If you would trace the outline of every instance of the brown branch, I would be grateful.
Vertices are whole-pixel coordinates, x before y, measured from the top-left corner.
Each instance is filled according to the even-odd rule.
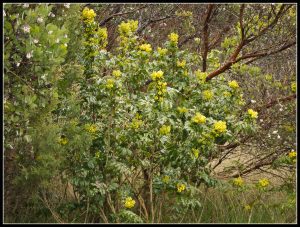
[[[247,42],[251,42],[253,41],[267,32],[267,31],[275,26],[279,19],[283,14],[283,13],[287,11],[290,7],[289,8],[288,6],[284,12],[285,5],[283,4],[276,15],[273,21],[267,26],[259,32],[256,36],[252,36],[251,38],[246,38]]]
[[[243,29],[243,19],[242,21],[244,10],[242,9],[246,6],[242,5],[240,11],[240,18],[239,16],[240,21],[239,22],[241,27],[242,37],[241,41],[237,47],[236,48],[234,52],[230,57],[221,67],[216,70],[212,72],[207,76],[206,81],[208,81],[222,73],[231,68],[231,66],[239,60],[241,60],[240,57],[237,61],[237,57],[240,52],[244,46],[255,40],[257,38],[262,35],[269,29],[273,27],[278,21],[281,16],[288,8],[284,11],[283,12],[284,6],[281,7],[279,11],[276,15],[274,20],[265,28],[257,35],[251,38],[245,38],[245,36],[243,40],[244,27]],[[282,50],[278,50],[279,53]],[[285,49],[288,48],[287,46]],[[261,56],[259,57],[264,57],[262,56]]]
[[[152,19],[142,26],[137,30],[137,34],[139,34],[150,25],[157,22],[168,19],[175,16],[171,15],[168,15],[166,16],[161,18],[155,19],[152,20]]]
[[[291,43],[289,43],[287,44],[278,49],[273,51],[269,51],[258,53],[257,53],[258,51],[253,52],[248,54],[246,54],[238,58],[237,61],[238,63],[238,61],[250,58],[254,58],[247,62],[248,64],[251,60],[252,63],[253,61],[268,55],[268,56],[274,54],[275,54],[289,48],[290,47],[296,44],[296,41],[295,41]]]
[[[217,34],[209,45],[208,48],[208,50],[210,50],[216,47],[218,43],[220,43],[222,38],[224,35],[225,34],[230,30],[230,26],[227,26],[221,30],[222,31]]]
[[[248,174],[250,174],[249,173],[261,168],[262,167],[270,165],[275,161],[277,157],[276,155],[272,157],[272,156],[274,153],[271,154],[266,156],[261,159],[258,163],[251,167],[245,169],[245,170],[241,172],[237,172],[229,176],[229,178],[233,178]]]
[[[263,57],[272,55],[280,52],[296,44],[296,42],[292,42],[292,43],[287,44],[280,48],[276,50],[270,52],[258,53],[253,53],[251,57],[251,54],[248,54],[243,57],[244,56],[240,57],[243,58],[238,60],[238,61],[243,59],[252,58],[252,57],[254,58],[244,63],[247,64],[249,64]]]
[[[208,50],[209,42],[208,44],[209,35],[209,31],[208,26],[211,19],[212,9],[213,11],[214,6],[213,4],[209,4],[207,7],[207,12],[205,16],[205,19],[203,29],[203,45],[202,50],[203,48],[202,55],[203,63],[202,67],[202,71],[205,72],[207,68],[207,60]]]
[[[262,111],[263,110],[271,107],[279,103],[279,102],[283,102],[290,101],[296,99],[296,94],[295,94],[285,97],[273,100],[266,104],[262,106],[255,108],[258,112]]]
[[[243,40],[244,34],[243,36],[244,31],[243,26],[243,18],[245,5],[243,4],[240,9],[239,21],[241,29],[242,34],[242,38],[239,44],[236,48],[235,50],[228,60],[218,69],[214,71],[207,76],[206,81],[208,81],[215,77],[216,76],[222,73],[228,69],[235,63],[236,63],[236,59],[238,55],[242,49],[245,44],[246,46],[246,43],[244,39]]]
[[[241,39],[243,40],[245,39],[245,35],[243,23],[243,19],[245,6],[243,3],[240,8],[239,20],[241,32]]]
[[[115,13],[109,16],[98,24],[101,26],[102,26],[106,24],[106,23],[112,19],[117,16],[120,16],[128,14],[133,13],[144,8],[148,7],[148,5],[144,6],[138,8],[131,11],[125,12]],[[117,10],[118,12],[118,7]]]
[[[194,34],[189,36],[178,44],[178,46],[179,48],[186,44],[187,42],[194,38],[199,34],[196,33]]]
[[[244,44],[243,40],[237,47],[233,54],[232,55],[221,67],[216,70],[212,72],[207,76],[206,81],[208,81],[220,74],[231,68],[231,67],[235,62],[236,64],[236,58],[239,53],[244,45]]]

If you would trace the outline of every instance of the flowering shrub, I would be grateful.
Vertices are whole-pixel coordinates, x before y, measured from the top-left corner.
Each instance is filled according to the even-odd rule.
[[[255,128],[255,121],[247,121],[247,118],[240,118],[237,113],[242,109],[241,98],[242,91],[236,89],[239,87],[236,81],[227,82],[222,76],[210,82],[206,82],[207,73],[203,73],[197,69],[197,56],[179,49],[177,45],[179,37],[176,33],[171,33],[163,46],[153,50],[150,44],[141,44],[135,33],[138,26],[138,21],[129,20],[120,24],[118,28],[119,34],[119,51],[113,54],[104,50],[105,44],[90,43],[84,46],[83,60],[90,63],[85,65],[86,78],[93,81],[87,89],[86,83],[81,86],[81,93],[85,97],[81,103],[86,109],[81,121],[86,125],[85,129],[94,135],[89,148],[82,154],[72,154],[78,157],[68,164],[69,172],[73,185],[84,201],[90,200],[90,206],[97,210],[99,206],[106,206],[106,202],[112,204],[105,209],[116,214],[115,219],[124,218],[124,212],[119,204],[121,197],[126,197],[125,208],[131,208],[133,213],[135,208],[142,207],[145,221],[154,218],[157,201],[163,196],[169,193],[180,192],[178,196],[189,196],[189,190],[202,182],[211,186],[215,180],[202,177],[209,160],[217,150],[217,145],[233,141],[238,133],[244,133],[243,128],[248,127]],[[95,15],[90,9],[84,9],[82,24],[84,28],[83,32],[86,42],[92,40],[95,34],[93,29],[99,28],[94,19]],[[70,139],[68,150],[76,149]],[[231,96],[223,96],[224,92],[228,92]],[[80,165],[83,172],[77,172]],[[92,45],[99,49],[90,49]],[[107,215],[104,211],[103,218]]]
[[[11,98],[4,104],[7,116],[5,133],[6,139],[4,147],[19,151],[18,155],[21,177],[37,185],[48,182],[59,174],[63,180],[72,185],[80,207],[87,205],[91,214],[100,216],[102,222],[155,222],[163,204],[178,207],[197,207],[200,202],[194,194],[199,185],[214,186],[217,182],[211,175],[210,162],[218,152],[218,147],[228,143],[236,142],[241,135],[248,135],[255,132],[258,113],[252,109],[245,112],[242,87],[234,80],[228,81],[223,74],[207,82],[208,72],[202,72],[199,68],[200,59],[198,55],[178,47],[179,35],[173,32],[165,37],[166,41],[156,48],[138,37],[137,32],[140,22],[133,20],[123,21],[118,26],[117,48],[112,51],[106,51],[108,30],[97,23],[95,10],[85,7],[78,18],[73,18],[80,28],[77,37],[68,30],[75,23],[55,24],[51,19],[53,14],[51,5],[40,5],[24,10],[24,19],[16,18],[16,14],[19,9],[5,8],[8,15],[4,23],[9,39],[4,56],[5,62],[6,85],[10,93],[5,96]],[[210,54],[208,70],[213,70],[219,63],[214,56]],[[243,179],[239,177],[233,180],[233,185],[240,188],[244,185]],[[262,178],[257,186],[266,189],[270,182]],[[296,152],[287,154],[292,163],[296,158]],[[72,18],[73,6],[65,5],[66,10],[70,10],[69,17]],[[18,38],[14,37],[13,29],[17,30]],[[21,72],[29,76],[18,77]],[[291,88],[295,93],[296,89],[293,84]],[[225,47],[232,44],[224,42]]]

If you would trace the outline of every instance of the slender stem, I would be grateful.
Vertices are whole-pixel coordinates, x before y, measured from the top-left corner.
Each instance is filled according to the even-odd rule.
[[[88,196],[87,203],[87,209],[84,223],[86,223],[88,217],[89,209],[89,198]]]

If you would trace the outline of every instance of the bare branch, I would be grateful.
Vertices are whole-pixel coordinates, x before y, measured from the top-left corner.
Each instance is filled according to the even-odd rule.
[[[295,94],[285,97],[273,100],[266,104],[262,106],[255,108],[258,112],[262,111],[263,110],[271,107],[281,102],[285,102],[294,100],[295,98],[296,100],[296,94]]]
[[[106,24],[106,23],[112,19],[117,16],[120,16],[136,12],[137,11],[145,8],[149,6],[147,5],[140,7],[131,11],[126,12],[115,13],[109,16],[98,24],[101,26],[102,26]],[[119,8],[117,8],[116,11],[118,12]]]
[[[212,9],[213,11],[214,6],[213,4],[209,4],[207,7],[207,12],[205,16],[205,20],[203,28],[203,37],[202,58],[203,60],[202,71],[205,72],[207,68],[207,58],[209,42],[208,43],[209,35],[209,31],[208,26],[211,19]]]

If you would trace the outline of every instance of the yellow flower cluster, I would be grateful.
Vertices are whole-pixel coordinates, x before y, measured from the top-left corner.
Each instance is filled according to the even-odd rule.
[[[221,133],[225,132],[227,128],[226,123],[227,122],[222,121],[218,121],[214,123],[214,129],[217,133]]]
[[[100,158],[101,154],[100,150],[99,152],[98,150],[95,154],[96,159],[97,158]]]
[[[113,70],[112,75],[117,78],[119,78],[121,75],[122,74],[120,70]]]
[[[156,81],[155,80],[163,79],[163,74],[164,74],[160,69],[159,71],[153,72],[151,75],[152,80]]]
[[[200,113],[198,111],[192,119],[193,122],[200,124],[202,124],[206,122],[206,117]]]
[[[59,142],[61,145],[66,145],[68,143],[68,139],[66,138],[61,138],[60,137]]]
[[[194,14],[190,11],[186,11],[184,10],[181,12],[176,11],[175,14],[178,16],[186,17],[190,17]]]
[[[239,87],[239,86],[236,80],[234,80],[229,82],[228,83],[229,87],[233,88],[234,89],[240,88]]]
[[[258,183],[258,186],[262,188],[264,188],[268,186],[269,184],[269,180],[265,178],[261,179],[260,179]]]
[[[222,93],[224,94],[223,95],[226,97],[231,97],[231,93],[227,91],[226,91]]]
[[[158,47],[157,50],[158,53],[162,56],[166,54],[167,53],[167,49]]]
[[[183,73],[184,76],[188,76],[188,71],[186,69]]]
[[[200,44],[201,41],[200,38],[197,37],[193,40],[198,44]]]
[[[136,203],[135,200],[132,199],[132,197],[127,197],[125,201],[124,205],[126,208],[130,208],[134,207],[135,203]]]
[[[206,100],[208,100],[212,99],[213,95],[213,92],[210,90],[205,90],[202,92],[203,98]]]
[[[160,128],[159,132],[160,130],[160,134],[164,135],[168,135],[169,134],[171,130],[171,126],[164,125]]]
[[[107,39],[108,35],[107,32],[107,28],[100,28],[99,26],[98,30],[98,34],[97,32],[98,36],[98,37],[102,37],[103,39]]]
[[[200,70],[196,70],[198,71],[195,71],[196,78],[197,78],[200,84],[201,84],[205,83],[207,75],[208,75],[207,72],[201,72]]]
[[[239,178],[235,178],[233,181],[233,184],[236,186],[240,187],[243,186],[244,182],[242,178],[241,177],[237,177]]]
[[[188,109],[184,107],[178,107],[177,110],[181,113],[187,113],[188,111]]]
[[[258,116],[258,112],[257,112],[252,109],[248,109],[248,114],[249,114],[251,118],[257,118]]]
[[[143,44],[139,46],[140,50],[147,52],[151,52],[152,50],[151,45],[149,44]]]
[[[174,33],[171,33],[171,35],[170,33],[168,37],[169,39],[172,43],[177,44],[178,42],[178,38],[179,38],[178,34]]]
[[[167,184],[167,182],[168,184],[170,180],[170,176],[166,175],[162,178],[162,181]]]
[[[106,86],[108,89],[112,89],[114,87],[115,81],[114,79],[108,79],[106,85]]]
[[[86,124],[85,126],[85,130],[89,132],[90,133],[94,133],[98,130],[97,129],[96,125],[92,124]]]
[[[292,92],[296,92],[297,85],[296,87],[296,82],[292,82],[291,84],[291,88]]]
[[[140,114],[136,114],[135,118],[133,119],[131,124],[131,128],[136,129],[140,128],[143,124],[144,122],[140,119],[142,118]]]
[[[194,148],[192,148],[192,151],[196,159],[197,158],[199,157],[199,150]]]
[[[297,154],[293,149],[288,155],[291,159],[292,159],[296,158]]]
[[[163,101],[163,97],[164,95],[167,91],[167,83],[162,81],[163,77],[163,73],[160,69],[159,71],[153,72],[151,75],[151,77],[154,82],[157,92],[157,94],[155,96],[155,100],[160,102]]]
[[[94,22],[94,17],[95,19],[96,14],[93,9],[90,9],[88,8],[86,6],[82,12],[82,17],[85,23],[90,23]]]
[[[104,48],[105,46],[106,48],[107,43],[107,39],[108,35],[107,32],[107,28],[102,28],[98,27],[98,30],[96,34],[97,35],[96,38],[97,38],[96,41],[96,46],[99,42],[101,44],[100,46]]]
[[[121,35],[125,36],[129,36],[135,32],[137,30],[138,26],[138,21],[130,20],[129,20],[126,22],[123,21],[118,27],[118,30],[120,34]]]
[[[186,188],[185,184],[179,183],[177,185],[177,191],[180,192],[184,191]]]
[[[274,78],[273,77],[271,74],[267,74],[266,76],[265,74],[265,79],[269,81],[270,81]]]
[[[177,66],[183,68],[186,66],[186,61],[185,60],[181,61],[178,60],[177,62]]]
[[[251,206],[248,204],[244,206],[244,209],[247,211],[251,210]]]

